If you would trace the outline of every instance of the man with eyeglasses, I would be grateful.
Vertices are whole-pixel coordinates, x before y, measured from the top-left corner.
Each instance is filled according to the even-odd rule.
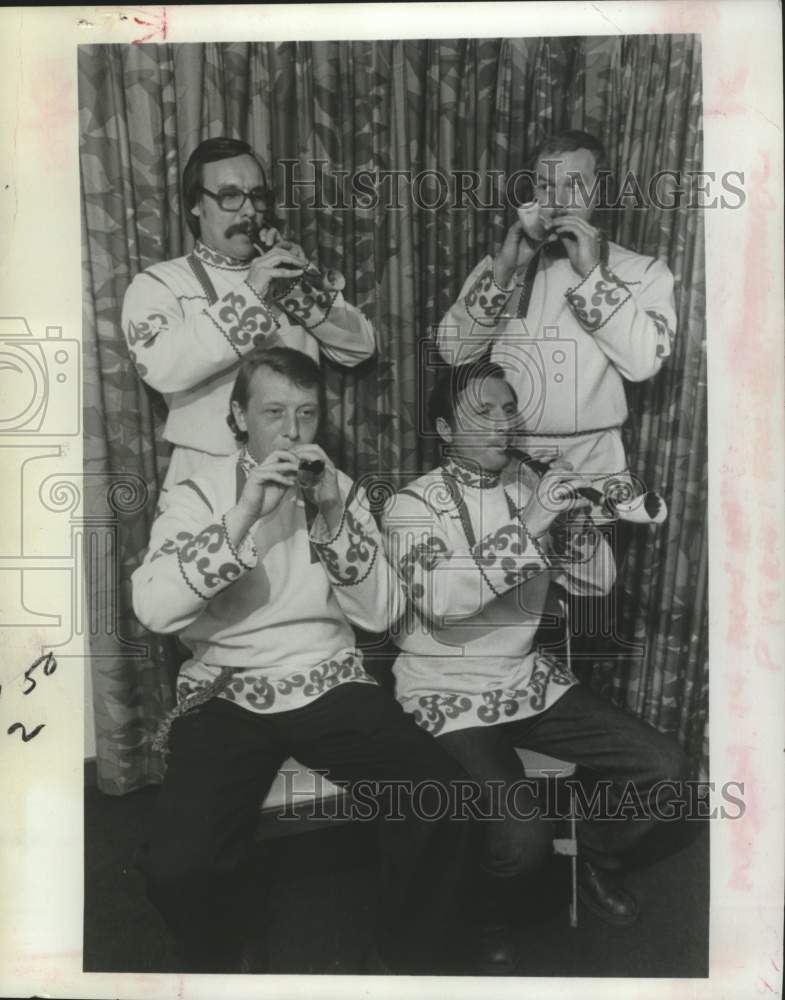
[[[218,136],[201,142],[190,156],[183,175],[183,198],[189,227],[197,242],[186,256],[153,264],[135,276],[126,293],[122,314],[122,325],[132,361],[143,381],[164,395],[169,411],[164,436],[174,447],[164,484],[164,490],[190,476],[207,457],[231,454],[236,447],[226,420],[230,394],[239,361],[254,347],[287,346],[301,351],[318,361],[320,352],[341,365],[355,366],[375,353],[375,337],[370,322],[343,298],[344,278],[335,270],[322,275],[310,264],[301,247],[283,239],[275,225],[272,201],[264,171],[247,142]]]

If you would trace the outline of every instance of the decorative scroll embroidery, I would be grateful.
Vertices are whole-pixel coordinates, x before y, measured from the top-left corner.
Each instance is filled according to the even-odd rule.
[[[576,317],[587,332],[595,332],[608,322],[612,317],[628,300],[631,296],[629,289],[619,278],[610,271],[604,263],[599,263],[595,269],[575,288],[567,292],[566,297]],[[595,279],[593,287],[586,297],[578,290],[595,275],[598,269],[600,276]]]
[[[192,583],[187,574],[182,563],[181,553],[179,550],[176,557],[177,561],[178,569],[183,580],[187,586],[200,600],[207,601],[209,600],[209,595],[203,593]]]
[[[513,290],[503,291],[494,283],[492,266],[489,266],[478,278],[465,296],[464,301],[468,314],[481,325],[495,325]]]
[[[332,579],[333,584],[337,586],[350,586],[359,584],[369,575],[375,562],[378,548],[377,543],[347,507],[339,534],[332,542],[322,543],[314,541],[314,545],[325,567]],[[340,556],[334,549],[345,533],[348,537],[345,551]]]
[[[424,587],[420,584],[412,582],[415,576],[418,566],[427,572],[431,572],[439,561],[448,551],[446,543],[438,537],[430,536],[426,539],[414,545],[399,561],[399,571],[406,593],[416,600],[421,599],[425,592]]]
[[[434,735],[438,734],[444,727],[448,719],[453,719],[472,710],[472,702],[470,698],[456,694],[433,694],[419,697],[416,702],[420,707],[411,712],[415,721],[423,728]]]
[[[265,710],[272,706],[276,699],[276,691],[268,679],[255,673],[251,675],[245,672],[241,673],[237,672],[233,677],[231,682],[221,693],[221,697],[236,702],[241,701],[246,703],[252,708],[259,710]]]
[[[225,545],[228,549],[226,533],[220,523],[210,525],[183,546],[179,552],[179,564],[184,575],[183,565],[195,563],[195,570],[199,574],[204,585],[209,591],[222,582],[230,582],[240,576],[241,569],[235,562],[226,562],[217,567],[213,566],[214,561],[211,557],[220,551]]]
[[[352,657],[341,662],[332,660],[313,669],[308,672],[308,682],[303,689],[303,694],[307,697],[314,697],[326,690],[348,681],[365,680],[375,683],[371,677],[367,674],[359,661]]]
[[[535,562],[518,564],[516,557],[523,555],[528,547],[527,533],[518,525],[507,525],[481,541],[472,549],[472,555],[481,571],[496,567],[504,572],[503,582],[508,589],[525,580],[533,573],[540,573],[543,567]]]
[[[592,558],[600,542],[599,533],[588,515],[580,519],[562,513],[552,524],[548,537],[548,555],[558,557],[558,563],[563,565],[587,562]]]
[[[210,565],[210,559],[206,557],[196,562],[196,569],[201,575],[206,586],[212,589],[222,582],[228,583],[238,578],[241,574],[241,569],[235,562],[230,562],[224,563],[212,572],[209,571]]]
[[[164,556],[176,553],[184,543],[191,541],[194,536],[190,533],[183,531],[177,533],[173,539],[167,539],[155,553],[150,558],[150,562],[154,561]]]
[[[224,541],[224,530],[218,522],[208,526],[181,548],[181,557],[184,564],[194,561],[202,549],[210,553],[215,553],[219,551]]]
[[[661,341],[657,345],[655,353],[657,357],[667,357],[671,354],[675,337],[675,331],[670,327],[666,318],[660,313],[654,310],[646,310],[646,314],[652,318]],[[667,347],[663,341],[667,340]]]
[[[438,734],[452,720],[467,716],[460,724],[464,726],[500,723],[520,715],[525,717],[542,711],[546,706],[549,685],[568,687],[577,683],[576,678],[555,657],[542,653],[537,653],[529,682],[523,687],[514,689],[497,688],[475,696],[462,695],[455,693],[437,693],[422,695],[410,701],[418,707],[412,708],[405,706],[419,725],[433,735]]]
[[[355,652],[341,657],[332,658],[304,671],[298,671],[284,677],[271,680],[255,669],[233,669],[231,677],[216,694],[228,700],[245,705],[252,710],[264,711],[291,695],[300,692],[305,699],[313,699],[325,691],[347,682],[378,684],[364,669],[361,658]],[[180,679],[177,686],[178,700],[191,696],[195,692],[203,689],[205,684],[186,677]]]
[[[518,714],[521,707],[520,700],[527,700],[529,695],[528,689],[523,689],[519,691],[511,691],[503,689],[496,689],[482,694],[482,703],[476,710],[476,715],[480,721],[489,724],[497,723],[503,716],[507,719]]]
[[[317,665],[306,672],[297,672],[277,681],[275,686],[279,694],[286,696],[300,688],[306,697],[313,697],[338,684],[349,681],[356,681],[376,683],[372,677],[365,671],[361,660],[354,652],[340,659],[334,658]]]
[[[483,470],[477,464],[458,459],[450,456],[444,464],[444,471],[462,485],[482,489],[494,488],[499,484],[501,477],[501,472],[496,473]]]
[[[168,319],[164,314],[154,313],[147,316],[147,320],[134,323],[130,321],[127,337],[129,347],[133,347],[139,343],[149,347],[157,336],[168,329]]]
[[[529,702],[533,709],[540,711],[545,707],[547,686],[551,684],[563,686],[571,686],[577,682],[573,674],[554,657],[539,652],[535,659],[535,664],[529,684],[532,691]]]
[[[238,292],[234,291],[226,294],[222,300],[223,304],[218,313],[219,318],[226,327],[216,324],[240,358],[243,355],[239,349],[247,347],[252,340],[257,344],[269,334],[274,332],[279,328],[279,324],[267,309],[261,305],[248,305],[246,298]]]
[[[293,288],[282,296],[275,299],[275,304],[297,323],[309,330],[324,322],[329,314],[337,297],[337,292],[317,289],[308,282],[307,278],[303,277]]]
[[[194,246],[193,255],[205,263],[220,269],[235,270],[247,270],[249,266],[249,261],[237,258],[227,255],[208,247],[202,242],[199,239]]]

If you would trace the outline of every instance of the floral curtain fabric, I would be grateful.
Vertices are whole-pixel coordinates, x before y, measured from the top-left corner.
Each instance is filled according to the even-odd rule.
[[[324,266],[340,268],[347,280],[346,296],[374,322],[380,349],[375,359],[348,373],[327,364],[331,449],[347,474],[412,478],[434,463],[437,450],[418,403],[429,386],[430,333],[481,256],[498,245],[510,217],[503,198],[493,197],[493,180],[527,167],[538,140],[557,127],[587,128],[605,140],[617,176],[631,169],[646,182],[663,168],[683,171],[701,168],[701,79],[699,39],[694,36],[83,46],[79,53],[83,241],[86,465],[105,492],[122,475],[141,485],[143,500],[118,510],[116,573],[110,586],[91,586],[92,614],[113,611],[114,635],[94,638],[91,644],[99,787],[117,795],[160,779],[163,764],[151,747],[153,734],[173,698],[172,680],[180,651],[175,641],[145,633],[132,614],[129,578],[144,549],[169,451],[161,438],[164,402],[140,382],[127,356],[119,321],[124,289],[139,270],[191,248],[180,204],[180,180],[187,157],[199,140],[222,133],[248,140],[267,166],[287,232]],[[698,774],[706,771],[707,656],[706,403],[703,230],[699,211],[627,207],[613,214],[609,235],[635,250],[664,257],[674,272],[680,325],[675,354],[656,379],[631,388],[630,457],[634,473],[667,496],[672,515],[660,529],[640,529],[631,536],[622,568],[618,629],[645,652],[629,662],[600,662],[594,680],[609,696],[683,742]],[[476,173],[481,181],[473,197],[466,193]]]

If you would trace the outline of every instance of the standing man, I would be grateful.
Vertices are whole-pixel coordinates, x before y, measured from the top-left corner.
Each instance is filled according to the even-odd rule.
[[[170,408],[164,436],[174,447],[163,488],[187,478],[206,457],[231,454],[236,446],[226,422],[229,397],[240,359],[256,346],[284,345],[301,351],[318,361],[320,351],[339,364],[353,366],[370,357],[376,348],[370,321],[343,299],[344,278],[333,270],[319,277],[298,245],[281,239],[271,217],[271,196],[264,171],[248,144],[225,136],[204,140],[191,154],[183,175],[183,198],[189,227],[196,238],[194,249],[184,257],[153,264],[134,278],[125,296],[121,322],[132,360],[144,382],[163,394]]]
[[[376,941],[382,969],[411,974],[449,971],[468,855],[469,823],[453,821],[444,798],[466,775],[460,765],[409,717],[364,669],[351,626],[381,632],[401,613],[402,596],[367,503],[315,442],[323,400],[323,380],[317,363],[299,351],[280,347],[250,352],[241,362],[231,394],[231,419],[242,448],[229,456],[205,462],[194,476],[165,493],[144,563],[133,574],[133,601],[138,618],[153,632],[177,633],[193,655],[178,675],[178,705],[170,721],[168,767],[161,790],[152,838],[139,858],[150,896],[176,936],[189,971],[237,971],[252,907],[257,907],[244,866],[250,854],[259,807],[283,761],[290,756],[352,790],[362,784],[364,805],[373,799],[381,811],[382,880]],[[385,819],[386,792],[396,795],[395,816]]]
[[[643,805],[658,782],[684,775],[684,758],[677,745],[650,726],[609,703],[581,685],[565,666],[534,646],[534,636],[544,612],[549,587],[554,583],[577,595],[605,594],[615,580],[612,552],[596,528],[587,519],[566,520],[546,498],[559,492],[542,488],[533,493],[520,478],[503,483],[519,403],[502,367],[483,360],[443,372],[430,399],[430,419],[445,445],[445,461],[393,497],[383,516],[388,560],[397,567],[408,596],[407,612],[392,634],[401,652],[395,664],[396,696],[405,710],[486,787],[487,801],[497,802],[496,815],[485,826],[481,889],[475,914],[478,959],[486,972],[511,973],[517,965],[517,949],[511,930],[516,914],[537,912],[530,881],[551,851],[551,832],[539,814],[533,788],[520,784],[524,774],[515,748],[526,748],[578,763],[606,782],[608,814],[579,824],[579,886],[583,903],[603,920],[623,926],[637,919],[637,903],[621,884],[622,856],[653,827],[650,814],[628,819],[612,816],[620,800],[632,793]],[[573,473],[566,469],[548,475],[567,486]]]
[[[655,375],[672,351],[676,319],[672,275],[665,262],[616,245],[591,221],[607,171],[607,157],[600,141],[584,131],[564,131],[548,138],[535,157],[535,201],[520,210],[497,255],[484,257],[466,279],[458,298],[439,324],[436,343],[448,364],[465,364],[489,351],[492,359],[504,368],[518,401],[522,429],[516,443],[533,457],[566,459],[583,481],[601,491],[610,477],[628,480],[628,466],[620,430],[628,414],[623,380],[642,381]]]

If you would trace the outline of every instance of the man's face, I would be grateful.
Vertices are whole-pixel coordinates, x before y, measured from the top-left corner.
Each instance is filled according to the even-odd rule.
[[[264,213],[254,209],[250,199],[246,199],[240,209],[231,212],[221,209],[215,199],[202,192],[193,210],[200,220],[200,239],[212,249],[242,260],[251,258],[255,252],[248,231],[249,222],[253,221],[258,229],[263,227]],[[241,190],[246,193],[266,186],[263,171],[252,156],[246,154],[206,164],[202,167],[202,186],[215,194],[231,190]]]
[[[548,154],[538,160],[535,168],[536,176],[535,197],[542,207],[541,218],[546,225],[563,216],[577,217],[588,221],[598,200],[599,186],[594,190],[596,178],[594,154],[584,148],[573,151]],[[578,183],[576,175],[582,179],[582,189]]]
[[[315,439],[319,424],[319,399],[317,387],[303,388],[265,366],[260,366],[254,373],[251,379],[248,403],[244,412],[235,401],[232,406],[234,416],[240,430],[248,432],[248,451],[257,462],[261,462],[275,450],[293,450],[299,445],[312,443]]]
[[[452,428],[441,418],[436,425],[440,435],[449,446],[449,455],[471,461],[485,471],[498,472],[506,466],[509,460],[506,449],[510,445],[517,412],[516,397],[508,384],[503,378],[486,376],[473,379],[458,396]]]

